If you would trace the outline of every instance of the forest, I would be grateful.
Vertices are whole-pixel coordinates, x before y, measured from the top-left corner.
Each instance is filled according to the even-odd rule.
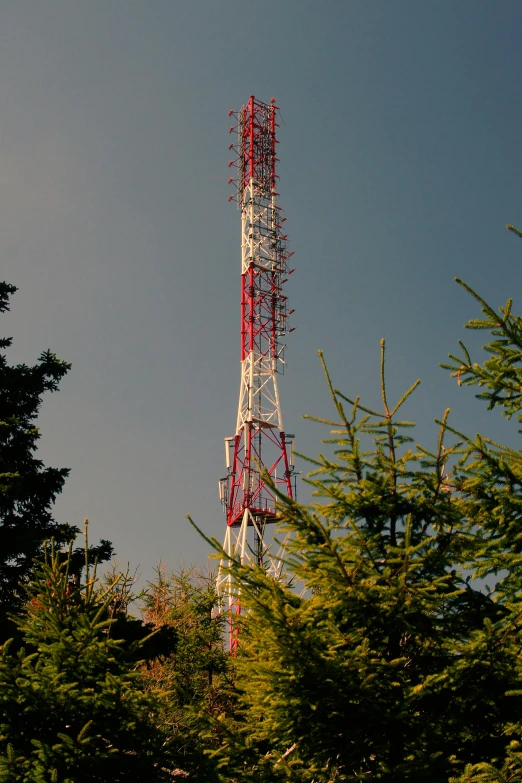
[[[406,412],[417,381],[396,401],[389,398],[386,385],[385,342],[381,341],[381,409],[375,411],[354,393],[337,390],[334,369],[320,353],[332,411],[315,419],[324,430],[323,451],[308,460],[313,502],[303,504],[279,494],[278,535],[289,534],[283,580],[269,579],[262,566],[232,562],[230,567],[242,590],[238,656],[226,651],[226,614],[220,611],[212,574],[196,567],[173,572],[160,565],[155,578],[136,595],[132,573],[117,571],[111,541],[89,542],[88,530],[54,521],[53,504],[67,479],[68,470],[46,467],[36,455],[40,434],[36,422],[45,393],[55,393],[71,366],[48,351],[33,366],[8,364],[9,337],[1,340],[0,374],[0,783],[51,783],[197,781],[203,783],[327,783],[369,781],[384,783],[520,783],[522,772],[522,452],[481,434],[462,433],[447,411],[438,422],[438,441],[421,447]],[[458,280],[475,301],[478,315],[465,325],[488,335],[480,357],[471,356],[463,342],[443,365],[467,394],[475,394],[492,413],[522,424],[522,316],[512,313],[512,299],[499,308]],[[15,286],[0,282],[0,313],[9,310]],[[218,558],[220,542],[208,539]]]

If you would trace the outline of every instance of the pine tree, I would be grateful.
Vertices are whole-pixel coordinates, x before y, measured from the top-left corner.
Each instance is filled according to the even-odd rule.
[[[473,553],[474,574],[488,581],[494,580],[491,595],[497,606],[503,609],[500,618],[477,635],[476,646],[488,646],[498,656],[511,660],[513,684],[496,696],[503,703],[504,721],[496,728],[504,747],[501,752],[491,753],[485,747],[479,762],[467,764],[463,776],[452,779],[458,783],[520,783],[522,779],[522,704],[522,552],[522,451],[506,447],[478,434],[474,439],[465,439],[466,452],[455,477],[464,511],[473,529]],[[482,318],[471,319],[466,325],[468,329],[488,331],[493,339],[482,347],[488,357],[481,363],[473,362],[464,344],[460,342],[461,356],[450,355],[451,362],[443,366],[450,370],[461,385],[479,387],[477,398],[486,402],[489,409],[500,409],[507,419],[515,418],[522,424],[522,317],[512,314],[512,299],[497,312],[472,289],[461,281],[457,280],[478,302],[482,310]],[[507,227],[516,235],[522,238],[522,233],[512,226]]]
[[[24,599],[23,584],[30,578],[34,559],[41,556],[43,542],[53,537],[57,544],[66,543],[75,538],[79,531],[77,527],[56,522],[52,517],[51,508],[57,496],[61,492],[69,469],[46,467],[35,455],[40,433],[35,424],[44,393],[57,391],[60,381],[70,369],[70,364],[60,360],[50,350],[42,353],[37,364],[30,366],[23,364],[8,366],[5,354],[0,355],[0,640],[13,631],[6,622],[7,614],[17,610]],[[0,284],[0,313],[9,310],[9,299],[17,288],[4,282]],[[110,542],[103,541],[91,552],[91,558],[106,559],[112,554]],[[0,350],[11,346],[11,338],[0,339]],[[74,557],[80,569],[83,558],[80,550]]]
[[[174,642],[168,654],[160,655],[146,665],[146,677],[156,686],[169,695],[163,704],[163,720],[170,725],[176,725],[187,740],[185,751],[190,768],[190,758],[200,758],[203,754],[214,756],[222,735],[220,716],[233,704],[233,661],[223,648],[225,617],[218,612],[219,601],[216,594],[214,574],[192,567],[168,574],[164,565],[159,565],[155,581],[150,582],[142,598],[144,619],[148,626],[160,630],[169,629],[174,636]],[[209,762],[205,771],[205,781],[215,780],[215,762]]]
[[[110,608],[122,598],[118,578],[106,587],[97,583],[95,574],[87,572],[82,587],[71,580],[70,557],[64,559],[53,545],[27,588],[29,601],[17,622],[26,646],[16,654],[9,642],[1,649],[0,672],[0,782],[5,783],[116,783],[123,781],[202,780],[197,769],[209,767],[205,759],[192,757],[192,766],[187,772],[185,748],[188,739],[177,728],[162,721],[162,705],[168,697],[143,676],[139,655],[142,642],[129,644],[115,632],[117,625]]]
[[[503,731],[520,714],[521,696],[505,696],[518,685],[517,652],[512,644],[502,644],[498,629],[508,630],[510,608],[472,583],[478,569],[473,554],[478,540],[463,481],[472,481],[469,443],[444,444],[449,427],[446,413],[441,422],[438,444],[432,452],[412,444],[411,423],[398,418],[416,382],[393,407],[389,405],[385,382],[383,341],[381,359],[382,412],[375,411],[335,390],[325,365],[325,374],[337,414],[336,420],[315,419],[334,429],[325,444],[333,454],[319,454],[309,479],[318,500],[308,507],[280,496],[281,536],[290,533],[285,566],[290,579],[286,585],[269,579],[262,568],[232,563],[245,607],[238,660],[240,713],[227,721],[228,740],[220,752],[230,781],[296,781],[300,783],[371,780],[394,783],[419,780],[442,783],[467,765],[499,757],[504,751]]]
[[[392,407],[387,401],[383,343],[381,361],[382,411],[375,411],[336,390],[324,365],[327,382],[337,415],[335,420],[315,419],[333,430],[308,479],[317,499],[310,507],[280,496],[280,536],[290,533],[286,559],[287,583],[276,583],[259,567],[232,563],[246,612],[242,618],[238,661],[238,710],[223,720],[226,739],[219,751],[227,783],[294,781],[301,783],[370,780],[392,783],[422,780],[431,783],[515,783],[522,781],[522,525],[522,453],[480,435],[469,439],[450,424],[447,411],[441,421],[437,447],[431,451],[411,444],[411,423],[397,418],[416,384]],[[488,355],[483,364],[473,363],[465,346],[446,366],[463,386],[479,386],[479,398],[522,423],[522,317],[513,315],[511,299],[498,313],[464,283],[460,283],[479,301],[484,317],[471,320],[466,327],[489,331],[494,339],[483,347]]]

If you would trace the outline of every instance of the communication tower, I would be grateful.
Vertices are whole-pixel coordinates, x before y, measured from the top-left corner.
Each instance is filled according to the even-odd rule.
[[[241,613],[240,592],[227,568],[230,559],[257,563],[276,579],[281,576],[282,551],[273,545],[271,527],[277,520],[277,499],[271,484],[291,498],[295,497],[295,473],[293,463],[293,436],[284,431],[278,387],[278,376],[284,372],[284,335],[294,330],[288,328],[288,317],[295,311],[289,310],[283,284],[294,270],[289,268],[289,260],[294,253],[288,251],[284,224],[286,220],[278,203],[276,163],[278,109],[273,98],[268,104],[251,97],[239,112],[229,112],[236,121],[229,131],[238,135],[230,147],[236,154],[229,167],[236,167],[236,177],[230,177],[229,184],[236,183],[236,192],[228,201],[236,200],[241,216],[241,373],[239,401],[235,434],[225,439],[226,476],[219,481],[220,498],[226,518],[226,531],[223,549],[225,553],[218,570],[217,589],[224,600],[229,613],[231,651],[235,653],[238,642],[236,616]]]

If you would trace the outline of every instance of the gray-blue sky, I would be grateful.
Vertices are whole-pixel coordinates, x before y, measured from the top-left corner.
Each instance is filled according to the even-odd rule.
[[[460,427],[472,433],[479,429],[507,436],[509,427],[486,414],[438,368],[476,308],[452,280],[458,274],[497,304],[519,291],[521,245],[503,227],[521,221],[520,2],[483,0],[370,2],[290,0],[237,1],[113,0],[3,0],[0,7],[0,276],[21,287],[0,330],[15,337],[10,361],[31,361],[48,346],[74,365],[59,394],[46,400],[41,420],[43,460],[73,470],[56,508],[57,517],[78,524],[88,515],[94,536],[113,539],[120,559],[140,565],[146,576],[160,556],[170,564],[205,560],[208,548],[185,523],[189,511],[207,532],[221,537],[224,525],[215,486],[223,470],[223,437],[233,433],[238,395],[239,216],[228,200],[228,109],[239,107],[252,93],[265,100],[275,95],[282,110],[280,189],[297,270],[288,283],[297,330],[290,336],[282,392],[286,429],[296,432],[298,449],[313,454],[319,449],[320,428],[300,421],[301,412],[328,415],[329,404],[315,351],[324,348],[337,384],[347,392],[378,402],[378,338],[388,338],[390,387],[397,394],[418,376],[424,383],[407,411],[420,422],[419,439],[433,438],[432,420],[449,404]]]

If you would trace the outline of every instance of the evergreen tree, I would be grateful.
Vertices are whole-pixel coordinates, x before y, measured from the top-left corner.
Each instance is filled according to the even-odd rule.
[[[141,642],[128,644],[115,633],[116,621],[110,610],[122,595],[117,579],[105,587],[98,586],[95,575],[86,575],[85,584],[79,588],[70,578],[70,558],[65,559],[52,547],[27,589],[30,601],[17,621],[26,647],[15,654],[9,642],[1,649],[0,672],[0,782],[5,783],[79,783],[95,781],[114,783],[120,781],[211,780],[210,776],[199,776],[199,769],[209,767],[208,762],[192,753],[192,766],[187,772],[185,748],[187,741],[178,728],[162,721],[162,703],[169,697],[143,677],[142,666],[137,664]]]
[[[522,779],[522,724],[520,704],[522,693],[522,540],[522,451],[503,446],[478,434],[474,440],[465,439],[466,449],[465,457],[455,478],[464,512],[473,528],[472,560],[475,574],[488,581],[494,580],[491,594],[497,606],[503,610],[499,620],[482,630],[473,641],[479,649],[488,646],[498,656],[511,660],[513,684],[496,696],[504,706],[504,720],[497,730],[504,747],[501,752],[492,753],[485,747],[478,763],[468,763],[463,776],[453,778],[458,783],[520,783]],[[507,419],[515,418],[522,424],[522,317],[512,314],[512,299],[497,312],[466,284],[457,280],[478,302],[482,310],[482,318],[471,319],[466,325],[468,329],[488,331],[493,339],[482,347],[488,357],[481,363],[473,362],[468,351],[461,341],[461,356],[450,356],[451,362],[445,365],[463,386],[479,387],[477,398],[486,402],[489,409],[500,409]],[[512,226],[507,227],[516,235],[522,238],[522,233]]]
[[[61,492],[69,470],[46,467],[34,456],[40,434],[35,424],[44,393],[57,391],[60,381],[70,368],[70,364],[60,360],[51,351],[45,351],[34,366],[20,364],[13,366],[8,365],[5,354],[0,354],[0,640],[13,630],[6,626],[6,615],[19,607],[24,598],[23,584],[29,579],[35,558],[41,556],[43,542],[53,537],[57,544],[67,543],[77,535],[79,529],[71,525],[58,523],[52,518],[51,508],[57,496]],[[8,311],[10,296],[16,291],[15,287],[4,282],[0,286],[0,312]],[[112,554],[112,548],[108,541],[103,541],[91,551],[91,558],[106,559]],[[11,338],[0,339],[0,350],[11,346]],[[80,550],[75,556],[79,570],[84,560]]]
[[[445,413],[436,449],[412,448],[411,422],[398,419],[415,383],[393,407],[387,402],[383,342],[381,362],[382,412],[374,411],[336,390],[325,372],[338,419],[315,419],[334,429],[326,442],[333,455],[319,454],[309,481],[318,500],[308,507],[280,496],[281,533],[290,533],[286,559],[287,585],[269,579],[262,568],[232,563],[232,572],[241,583],[243,615],[237,664],[240,712],[225,721],[228,736],[220,751],[226,781],[296,781],[300,783],[371,780],[393,783],[419,780],[444,783],[467,767],[466,782],[474,765],[505,757],[506,736],[518,731],[521,711],[519,636],[521,606],[514,597],[518,557],[510,548],[518,505],[514,483],[505,508],[512,510],[502,542],[492,519],[483,520],[506,488],[498,482],[506,451],[492,457],[484,441],[444,444],[449,427]],[[508,560],[513,566],[504,591],[485,591],[474,585],[473,578],[507,567]],[[510,766],[518,750],[511,747]],[[500,562],[491,555],[503,551]]]
[[[159,566],[156,581],[149,583],[144,595],[144,619],[150,627],[164,631],[167,627],[174,635],[174,643],[168,654],[159,655],[146,663],[146,676],[155,686],[169,694],[163,705],[163,721],[178,727],[187,741],[184,751],[188,759],[207,753],[213,756],[221,741],[222,731],[219,718],[233,703],[232,683],[233,677],[233,661],[223,648],[225,617],[218,612],[219,601],[215,589],[215,579],[213,573],[205,573],[193,567],[168,575],[164,566]],[[215,765],[212,761],[207,767],[205,781],[215,780]]]

